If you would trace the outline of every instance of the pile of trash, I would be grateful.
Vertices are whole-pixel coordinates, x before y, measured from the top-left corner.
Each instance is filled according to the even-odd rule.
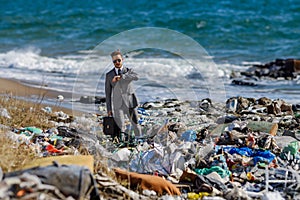
[[[35,149],[37,156],[45,163],[45,158],[51,158],[54,163],[43,166],[37,166],[14,172],[2,173],[0,177],[0,199],[20,198],[55,199],[118,199],[122,198],[139,199],[291,199],[300,199],[299,153],[300,127],[300,104],[291,105],[282,100],[273,100],[266,98],[259,99],[239,97],[231,97],[224,104],[212,102],[209,98],[198,101],[180,101],[176,99],[169,99],[164,101],[146,102],[138,107],[138,111],[144,136],[135,138],[130,145],[124,141],[103,134],[102,125],[102,115],[89,115],[82,117],[76,117],[72,120],[55,122],[55,127],[48,130],[42,130],[36,127],[26,127],[7,131],[6,135],[21,144],[25,144]],[[92,160],[80,162],[79,155],[83,156],[83,152],[94,156]],[[67,162],[66,156],[71,156],[71,164]],[[99,109],[105,111],[105,105],[101,104]]]

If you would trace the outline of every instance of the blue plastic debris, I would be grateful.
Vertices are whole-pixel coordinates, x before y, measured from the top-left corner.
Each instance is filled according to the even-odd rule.
[[[186,132],[182,133],[181,138],[181,140],[188,142],[188,141],[191,142],[195,141],[197,137],[197,135],[196,131],[192,130],[187,130]]]

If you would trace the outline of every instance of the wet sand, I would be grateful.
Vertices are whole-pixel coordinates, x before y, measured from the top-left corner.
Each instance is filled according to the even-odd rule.
[[[33,96],[42,96],[50,98],[57,98],[58,95],[62,95],[67,98],[71,98],[72,97],[72,93],[62,92],[49,89],[46,88],[48,87],[43,86],[39,86],[35,87],[29,86],[17,80],[11,79],[6,79],[0,78],[0,93],[3,94],[10,94],[14,96],[30,97]]]
[[[67,98],[71,99],[72,97],[72,93],[58,91],[50,89],[44,86],[38,86],[38,85],[35,87],[27,85],[17,80],[0,78],[0,95],[9,95],[15,97],[22,97],[26,100],[31,101],[35,101],[43,99],[52,99],[54,103],[59,95],[63,95],[65,99]],[[63,105],[60,106],[55,109],[59,109],[68,114],[79,114],[83,112],[74,112],[72,109],[64,107]],[[52,105],[51,105],[51,107],[56,107]],[[44,102],[44,104],[46,104],[47,105],[48,104]]]

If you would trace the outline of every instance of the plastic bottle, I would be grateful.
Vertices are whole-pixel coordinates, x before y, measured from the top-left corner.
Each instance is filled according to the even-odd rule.
[[[131,130],[131,139],[134,140],[135,139],[135,135],[134,130]]]
[[[120,142],[124,142],[125,140],[125,134],[122,132],[121,131],[120,138]]]

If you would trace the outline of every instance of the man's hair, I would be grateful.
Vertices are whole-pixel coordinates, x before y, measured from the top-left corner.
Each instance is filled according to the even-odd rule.
[[[111,54],[111,57],[118,55],[122,56],[123,58],[122,52],[121,54],[120,50],[115,50],[117,51],[113,51]]]

